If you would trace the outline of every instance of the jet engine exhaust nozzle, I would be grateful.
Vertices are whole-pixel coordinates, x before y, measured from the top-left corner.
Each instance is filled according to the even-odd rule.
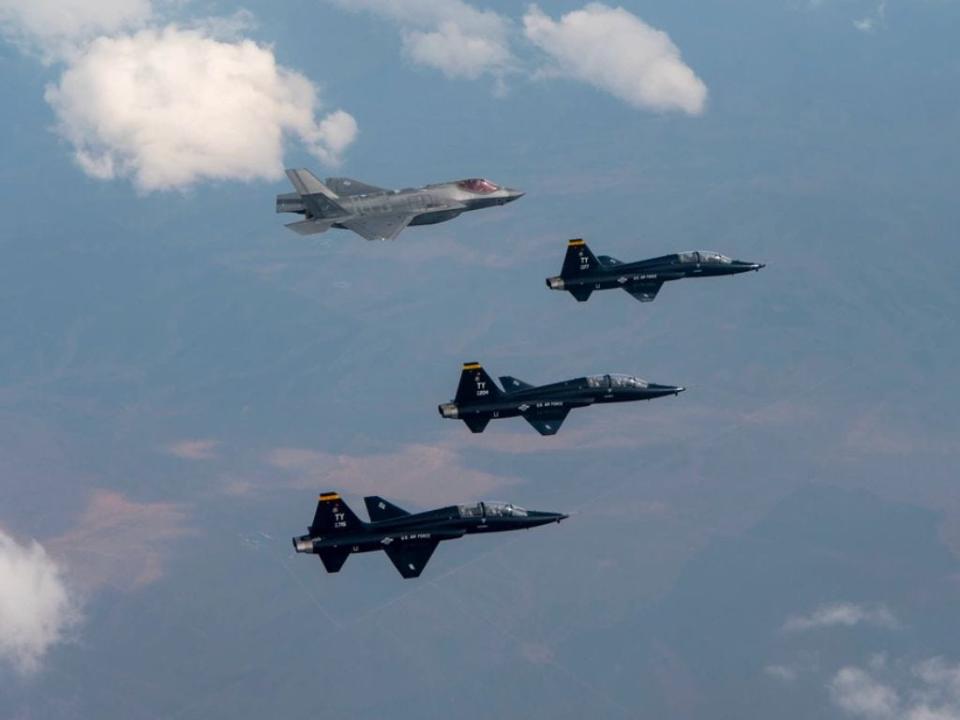
[[[559,276],[555,276],[546,279],[546,283],[549,288],[556,290],[565,290],[565,284],[563,278]]]
[[[312,539],[308,536],[303,536],[296,538],[292,538],[293,547],[297,553],[311,553],[314,551]]]
[[[458,406],[454,403],[445,403],[438,406],[438,412],[442,417],[456,419],[459,417]]]

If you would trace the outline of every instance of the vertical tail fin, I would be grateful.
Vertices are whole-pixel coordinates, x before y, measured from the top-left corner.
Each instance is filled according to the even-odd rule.
[[[286,174],[302,200],[303,204],[312,216],[316,218],[325,218],[344,217],[350,215],[336,200],[339,196],[325,185],[308,170],[304,169],[286,169]]]
[[[589,273],[599,268],[599,263],[597,259],[588,247],[583,239],[571,239],[568,243],[567,251],[561,273],[561,278],[566,279],[585,273]]]
[[[482,367],[480,363],[474,362],[464,363],[455,399],[457,406],[467,405],[497,398],[501,395],[501,391],[493,380]]]
[[[310,535],[314,537],[346,533],[363,528],[364,524],[346,504],[337,492],[326,492],[320,494],[313,522],[309,529]]]
[[[308,169],[288,169],[284,171],[298,193],[302,196],[316,194],[323,195],[329,198],[335,199],[339,196],[331,190],[313,174]]]

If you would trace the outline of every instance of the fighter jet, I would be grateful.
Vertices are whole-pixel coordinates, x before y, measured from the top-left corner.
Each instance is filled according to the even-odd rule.
[[[456,539],[468,534],[524,529],[564,520],[568,515],[551,512],[529,511],[511,504],[486,502],[450,506],[424,512],[412,514],[377,496],[363,498],[371,522],[362,522],[335,491],[320,494],[312,525],[308,529],[308,534],[291,539],[296,552],[318,554],[328,573],[338,573],[350,554],[384,550],[404,579],[420,576],[439,541]]]
[[[587,246],[583,239],[571,239],[568,244],[566,256],[560,275],[546,279],[547,286],[555,290],[568,291],[580,302],[586,301],[594,290],[622,288],[641,302],[650,302],[654,300],[664,282],[690,277],[700,277],[730,275],[762,269],[764,264],[735,260],[712,251],[687,251],[630,263],[624,263],[612,257],[603,255],[596,257]]]
[[[347,178],[328,178],[323,183],[307,169],[286,169],[286,173],[297,192],[277,195],[275,211],[302,214],[305,219],[285,225],[301,235],[321,234],[332,227],[351,230],[368,240],[393,240],[406,226],[433,224],[450,220],[467,211],[505,204],[524,196],[523,192],[497,185],[485,179],[475,178],[396,190],[385,189]]]
[[[593,375],[536,387],[510,376],[501,376],[502,391],[478,362],[464,363],[456,396],[454,401],[437,406],[440,414],[444,418],[463,420],[473,433],[482,433],[491,419],[522,416],[542,435],[555,435],[571,409],[596,404],[644,400],[679,394],[685,387],[649,383],[633,376],[618,374]]]

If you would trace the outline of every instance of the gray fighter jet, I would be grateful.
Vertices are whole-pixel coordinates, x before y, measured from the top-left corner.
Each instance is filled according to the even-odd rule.
[[[287,169],[286,173],[297,192],[277,195],[275,211],[302,214],[305,219],[285,225],[292,230],[303,235],[323,233],[332,227],[351,230],[368,240],[393,240],[406,226],[433,224],[450,220],[467,211],[505,204],[523,196],[524,192],[500,186],[481,178],[468,179],[397,190],[384,189],[347,178],[328,178],[323,183],[306,169]]]
[[[458,539],[467,534],[487,534],[493,532],[527,529],[563,520],[568,515],[553,512],[529,511],[511,504],[484,502],[446,507],[412,514],[375,495],[363,498],[371,521],[361,521],[335,491],[320,494],[314,518],[307,535],[292,538],[294,549],[299,553],[318,554],[328,573],[338,573],[350,554],[383,550],[404,578],[414,578],[420,575],[440,541]]]
[[[555,435],[571,409],[593,405],[652,399],[682,393],[685,387],[650,383],[633,376],[618,374],[593,375],[540,386],[534,386],[510,376],[501,376],[502,391],[478,362],[464,363],[455,399],[437,406],[440,415],[445,418],[463,420],[472,433],[482,433],[491,419],[522,417],[542,435]]]
[[[763,269],[764,264],[735,260],[712,251],[687,251],[634,262],[625,263],[606,255],[595,257],[582,238],[569,240],[561,275],[545,279],[548,287],[554,290],[568,291],[580,302],[586,301],[595,290],[622,288],[640,302],[650,302],[654,300],[664,282],[686,278],[726,276]]]

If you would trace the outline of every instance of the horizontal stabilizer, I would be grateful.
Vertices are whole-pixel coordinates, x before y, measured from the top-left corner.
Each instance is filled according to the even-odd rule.
[[[612,266],[624,264],[619,260],[611,256],[602,255],[597,258],[601,265],[608,266]]]
[[[593,288],[588,286],[576,286],[569,288],[569,291],[578,302],[584,302],[588,300],[593,291]]]
[[[475,415],[462,418],[472,433],[482,433],[490,421],[490,416],[478,416]]]
[[[332,223],[312,220],[304,220],[284,225],[288,228],[301,235],[308,235],[319,234],[325,232],[331,227]]]
[[[348,557],[350,553],[349,548],[334,547],[336,548],[324,548],[319,550],[318,554],[327,572],[332,573],[339,572]]]
[[[369,496],[363,498],[371,521],[376,522],[404,517],[411,514],[379,496]]]
[[[404,578],[414,578],[420,575],[431,557],[438,544],[437,539],[419,542],[388,545],[384,550],[397,569]]]
[[[563,408],[556,411],[548,413],[541,413],[534,415],[525,415],[524,418],[543,436],[553,435],[557,433],[569,412],[569,408]]]
[[[636,299],[641,302],[652,302],[656,297],[663,284],[662,282],[649,282],[647,283],[639,283],[623,288]]]
[[[367,184],[350,178],[336,177],[331,177],[326,179],[326,185],[340,197],[345,197],[359,195],[375,194],[391,192],[387,189]]]
[[[513,392],[535,388],[534,386],[516,378],[509,376],[502,376],[498,379],[506,392]]]
[[[404,229],[408,226],[416,215],[410,214],[390,214],[384,215],[352,218],[341,223],[345,227],[371,241],[378,240],[392,240]]]

